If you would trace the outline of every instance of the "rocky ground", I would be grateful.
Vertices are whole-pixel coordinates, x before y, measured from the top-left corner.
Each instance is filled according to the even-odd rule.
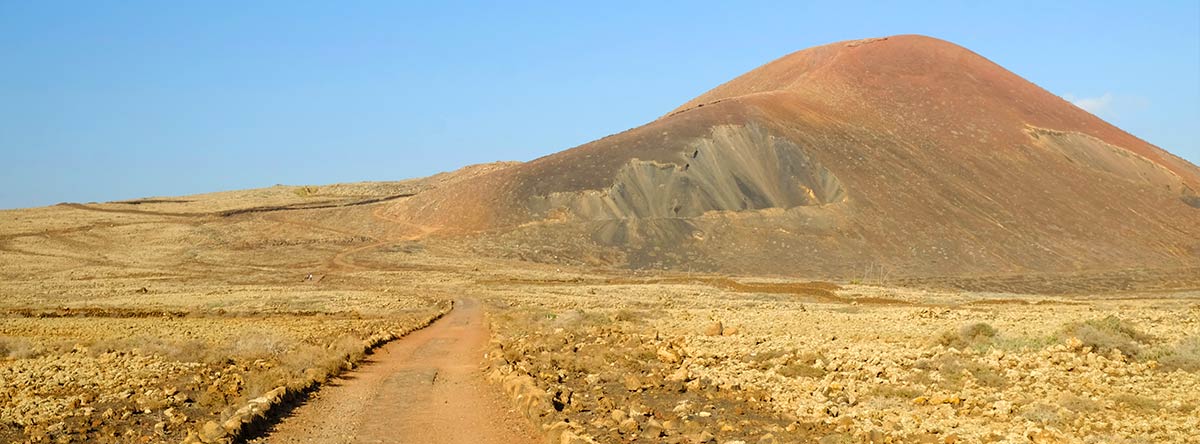
[[[729,292],[704,285],[561,285],[500,288],[495,318],[506,365],[532,376],[553,398],[554,416],[579,425],[598,442],[874,442],[1127,443],[1200,442],[1194,433],[1200,422],[1200,301],[1194,295],[1152,300],[1089,300],[961,293],[938,293],[856,286],[836,291],[846,302],[827,302],[811,296]]]
[[[436,313],[436,305],[382,318],[364,319],[294,315],[215,317],[210,316],[123,318],[72,317],[50,318],[0,317],[0,328],[6,333],[0,342],[0,350],[8,359],[0,362],[0,441],[9,442],[177,442],[209,421],[221,422],[246,403],[278,387],[301,387],[351,367],[363,357],[364,341],[394,332],[401,333],[417,326]]]
[[[370,219],[371,202],[413,192],[411,183],[365,183],[320,187],[286,187],[123,202],[76,204],[0,212],[0,395],[0,442],[179,442],[188,437],[225,438],[235,435],[248,405],[305,389],[356,364],[373,344],[418,328],[449,309],[449,295],[413,284],[400,273],[390,276],[354,272],[331,260],[331,255],[377,242],[391,232],[361,227]]]
[[[1110,278],[1101,276],[1070,297],[993,292],[1032,288],[1013,276],[1003,285],[905,282],[960,291],[899,289],[881,276],[869,285],[820,283],[761,278],[618,271],[577,263],[547,264],[477,256],[460,241],[428,237],[424,229],[389,220],[374,201],[425,186],[410,183],[320,187],[282,187],[163,200],[50,207],[0,213],[0,442],[163,442],[227,440],[269,407],[353,365],[369,347],[423,325],[461,297],[481,301],[490,313],[494,341],[483,364],[533,422],[561,442],[776,443],[894,442],[1113,443],[1199,442],[1200,416],[1200,292],[1151,285],[1093,293]],[[1142,273],[1150,281],[1187,289],[1187,283]],[[513,254],[551,254],[519,248]]]

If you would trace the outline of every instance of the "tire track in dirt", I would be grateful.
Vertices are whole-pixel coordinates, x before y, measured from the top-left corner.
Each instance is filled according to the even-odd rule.
[[[397,238],[382,239],[367,245],[350,248],[337,253],[326,264],[328,269],[373,270],[374,268],[361,266],[346,258],[362,252],[398,243],[421,239],[437,231],[436,228],[418,225],[388,217],[380,212],[386,208],[382,206],[371,211],[372,218],[388,223],[406,225],[416,229],[417,233]]]
[[[500,390],[487,382],[480,368],[489,333],[479,302],[468,300],[456,303],[454,309],[439,321],[380,348],[358,369],[332,381],[260,436],[250,437],[249,442],[278,444],[309,443],[521,444],[539,442],[531,423],[515,411]]]
[[[203,217],[212,215],[207,213],[195,213],[173,212],[145,210],[105,208],[97,207],[89,205],[76,203],[61,203],[56,206],[58,206],[87,211],[122,214],[141,215],[167,217]]]
[[[297,210],[339,208],[374,204],[413,196],[416,193],[405,193],[401,194],[349,201],[328,200],[313,202],[304,202],[286,205],[275,205],[240,208],[211,212],[177,212],[99,207],[91,205],[76,203],[60,203],[59,206],[82,210],[110,213],[172,217],[230,217],[245,214]]]
[[[46,239],[65,243],[78,241],[68,238],[72,234],[86,232],[96,229],[118,228],[152,224],[179,224],[196,226],[196,223],[177,221],[151,221],[149,222],[130,222],[126,223],[102,222],[42,231],[19,232],[4,234],[0,234],[0,252],[22,255],[72,260],[88,265],[103,266],[115,266],[120,264],[110,259],[35,251],[13,246],[11,242],[21,238],[34,237],[41,237]]]

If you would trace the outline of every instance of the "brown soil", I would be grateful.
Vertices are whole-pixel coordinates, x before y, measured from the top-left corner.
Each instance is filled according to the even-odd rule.
[[[528,421],[514,412],[498,390],[484,380],[480,371],[483,349],[490,335],[479,303],[471,300],[457,303],[452,312],[432,325],[378,349],[361,368],[334,381],[296,409],[269,431],[269,435],[250,441],[277,443],[482,443],[486,444],[533,443],[537,441]]]

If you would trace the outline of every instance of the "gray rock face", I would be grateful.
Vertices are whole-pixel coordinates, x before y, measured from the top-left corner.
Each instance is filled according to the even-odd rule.
[[[543,217],[555,212],[566,211],[584,220],[688,218],[699,216],[711,211],[742,211],[827,204],[845,201],[846,193],[838,179],[790,140],[773,136],[757,125],[724,125],[713,128],[710,135],[687,143],[675,162],[667,163],[634,159],[619,170],[612,185],[606,189],[559,193],[531,198],[530,207]]]

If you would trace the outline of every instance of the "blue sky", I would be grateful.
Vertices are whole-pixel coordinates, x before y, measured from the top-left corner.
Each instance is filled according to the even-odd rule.
[[[1200,2],[917,2],[913,4],[858,2],[848,5],[754,2],[349,2],[0,1],[0,208],[46,205],[64,201],[100,201],[290,184],[310,184],[417,177],[481,162],[531,159],[646,123],[695,96],[746,71],[795,50],[839,40],[912,33],[936,36],[965,46],[1055,93],[1072,99],[1123,129],[1200,164]]]

